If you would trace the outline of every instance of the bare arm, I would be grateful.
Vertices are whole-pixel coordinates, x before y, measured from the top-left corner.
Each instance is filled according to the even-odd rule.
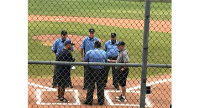
[[[110,60],[109,63],[116,63],[116,60]]]

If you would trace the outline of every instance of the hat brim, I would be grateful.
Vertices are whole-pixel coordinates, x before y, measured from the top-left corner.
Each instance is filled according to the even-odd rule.
[[[120,44],[116,44],[116,46],[126,46],[121,44]]]
[[[75,45],[74,43],[65,43],[66,46],[68,44]]]

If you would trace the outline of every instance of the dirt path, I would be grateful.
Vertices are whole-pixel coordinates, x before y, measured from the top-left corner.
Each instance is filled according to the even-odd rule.
[[[144,20],[125,19],[107,18],[101,18],[85,17],[81,17],[63,16],[51,16],[29,15],[28,17],[28,21],[47,21],[64,22],[76,22],[92,24],[101,25],[114,26],[118,27],[131,28],[143,30],[144,24]],[[166,21],[150,20],[150,31],[154,31],[165,32],[171,33],[171,25],[172,25],[170,21]]]
[[[69,90],[73,90],[71,91],[66,91],[65,97],[70,100],[71,104],[75,102],[75,97],[74,90],[78,90],[78,96],[80,103],[80,105],[65,105],[55,100],[57,93],[56,91],[47,91],[47,89],[43,88],[36,87],[30,84],[28,86],[28,104],[29,108],[37,108],[56,107],[63,108],[67,107],[74,108],[99,108],[128,108],[139,108],[136,106],[126,106],[126,104],[133,105],[131,104],[138,105],[139,105],[140,99],[140,93],[134,93],[133,91],[140,91],[140,89],[132,89],[132,91],[133,92],[127,92],[127,102],[123,103],[115,101],[115,96],[117,96],[121,94],[121,92],[112,92],[110,91],[115,90],[112,84],[112,80],[107,81],[107,86],[105,90],[105,91],[109,90],[108,94],[110,98],[108,101],[106,97],[105,100],[105,104],[101,106],[100,107],[97,103],[96,89],[95,88],[94,94],[94,98],[93,105],[91,106],[84,105],[83,102],[84,102],[87,90],[82,90],[83,84],[83,79],[81,79],[73,78],[72,81],[74,88],[66,88]],[[171,74],[167,75],[163,75],[150,78],[147,79],[147,83],[149,83],[158,81],[161,83],[153,84],[151,87],[151,94],[146,96],[153,108],[169,108],[170,105],[172,101],[171,98],[171,81],[160,82],[164,79],[169,79],[171,78]],[[52,79],[45,79],[29,78],[27,81],[35,84],[40,85],[51,88]],[[135,86],[140,86],[141,82],[139,78],[138,80],[127,80],[127,86],[126,84],[127,89],[137,87]],[[43,89],[45,90],[41,92],[40,98],[41,96],[41,102],[44,103],[49,103],[49,105],[40,105],[35,103],[38,101],[38,96],[36,90],[40,90]],[[113,104],[114,105],[110,105],[109,100],[110,102],[110,99]],[[56,103],[53,106],[52,103]],[[120,107],[121,104],[125,104],[121,106]],[[150,108],[152,108],[151,107],[147,107]],[[57,105],[60,104],[62,105]]]

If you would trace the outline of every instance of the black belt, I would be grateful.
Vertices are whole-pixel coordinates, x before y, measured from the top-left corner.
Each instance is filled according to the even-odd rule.
[[[114,57],[108,56],[108,59],[113,60],[117,60],[117,57],[119,56]]]

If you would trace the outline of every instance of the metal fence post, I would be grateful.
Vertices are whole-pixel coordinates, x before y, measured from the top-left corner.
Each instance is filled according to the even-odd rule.
[[[149,30],[149,26],[150,10],[150,2],[152,1],[148,0],[145,0],[145,14],[144,25],[144,29],[143,42],[143,46],[142,61],[142,67],[141,82],[141,87],[140,102],[140,108],[145,108],[145,102],[146,86],[146,81],[147,67],[147,63],[148,47],[148,42]]]

